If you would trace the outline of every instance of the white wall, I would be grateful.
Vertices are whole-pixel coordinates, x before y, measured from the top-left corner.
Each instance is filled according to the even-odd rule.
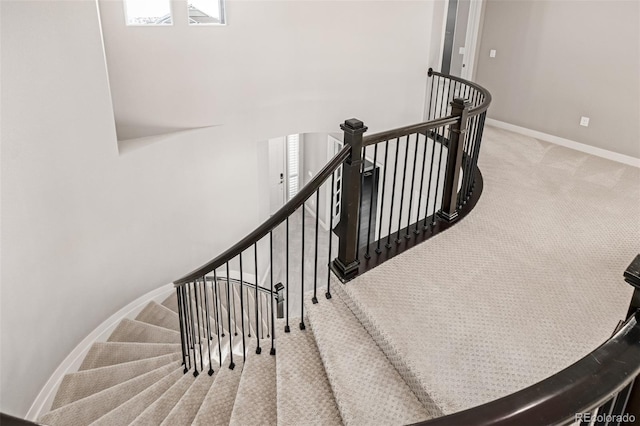
[[[279,135],[337,129],[339,123],[355,115],[374,131],[420,120],[428,65],[433,3],[427,2],[374,1],[370,2],[228,2],[228,27],[191,28],[176,26],[165,28],[124,27],[119,2],[101,2],[109,62],[110,81],[118,124],[133,136],[204,126],[212,127],[121,144],[118,148],[95,1],[2,1],[2,191],[1,410],[22,417],[51,373],[76,344],[107,317],[138,296],[175,279],[226,249],[263,220],[265,205],[259,186],[260,161],[258,141]]]
[[[124,25],[122,1],[100,0],[100,5],[114,106],[120,139],[193,127],[237,123],[238,131],[253,132],[254,141],[289,134],[338,129],[340,122],[355,116],[364,121],[373,131],[419,121],[428,66],[433,1],[227,1],[228,26],[214,27],[190,27],[186,24],[185,1],[173,1],[174,25],[162,27],[128,27]]]

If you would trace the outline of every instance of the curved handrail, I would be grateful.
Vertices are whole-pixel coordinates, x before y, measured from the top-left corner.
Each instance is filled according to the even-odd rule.
[[[619,392],[636,378],[640,371],[640,309],[630,316],[621,328],[607,341],[580,360],[556,374],[529,387],[483,405],[417,424],[427,426],[443,426],[467,424],[482,425],[550,425],[569,424],[575,422],[575,413],[590,413]]]
[[[470,117],[481,113],[487,110],[492,100],[492,97],[489,91],[476,83],[454,76],[445,74],[435,71],[431,68],[429,68],[428,73],[428,77],[437,76],[442,77],[459,82],[474,88],[479,91],[483,94],[483,102],[478,106],[471,109],[469,113]]]
[[[283,222],[307,200],[342,163],[350,156],[351,146],[345,145],[343,149],[316,174],[299,192],[272,216],[264,222],[257,228],[233,246],[212,260],[195,270],[174,282],[174,286],[179,286],[201,278],[231,260],[270,232]]]

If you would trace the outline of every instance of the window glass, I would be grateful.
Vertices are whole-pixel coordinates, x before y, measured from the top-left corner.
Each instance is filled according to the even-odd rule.
[[[223,0],[188,0],[188,6],[189,24],[191,25],[224,24]]]
[[[125,13],[127,25],[172,25],[171,5],[169,0],[124,0]]]

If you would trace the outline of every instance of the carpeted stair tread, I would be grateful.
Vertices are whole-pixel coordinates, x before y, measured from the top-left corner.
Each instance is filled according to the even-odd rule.
[[[174,384],[183,376],[183,368],[178,368],[173,371],[146,389],[113,410],[101,417],[90,425],[94,426],[123,426],[131,424],[146,408],[157,400]]]
[[[163,343],[180,343],[180,333],[161,327],[134,320],[124,318],[118,325],[107,341],[128,342]]]
[[[163,366],[170,363],[181,359],[181,353],[174,353],[151,358],[134,361],[88,370],[78,372],[65,375],[57,391],[51,409],[53,410],[101,391]]]
[[[97,342],[92,345],[84,359],[78,371],[80,371],[144,359],[151,358],[172,353],[181,352],[181,346],[179,343],[175,344],[124,342]]]
[[[143,411],[131,424],[133,426],[156,426],[161,424],[163,420],[167,417],[173,408],[184,395],[196,378],[188,371],[185,375],[181,369],[182,376],[160,397]]]
[[[335,296],[331,299],[323,299],[317,304],[305,303],[309,319],[330,384],[343,421],[346,425],[395,424],[408,424],[429,419],[429,414],[380,349],[340,297]]]
[[[269,340],[262,340],[263,350],[261,354],[255,354],[255,340],[247,345],[247,355],[229,424],[238,426],[253,425],[275,425],[277,421],[277,414],[276,357],[269,354]]]
[[[229,368],[229,359],[226,360],[216,373],[216,378],[213,384],[209,390],[193,422],[193,425],[200,426],[225,426],[229,424],[235,400],[243,369],[243,361],[241,356],[239,357],[234,357],[235,366],[233,370]]]
[[[185,425],[190,425],[195,417],[207,393],[211,387],[216,377],[216,372],[211,377],[207,372],[206,366],[205,371],[200,373],[193,382],[182,398],[176,404],[165,419],[161,424],[162,426]],[[192,374],[191,370],[186,374]]]
[[[304,331],[294,326],[289,333],[279,333],[277,340],[276,364],[277,378],[277,425],[290,426],[301,424],[308,425],[341,425],[342,422],[312,331],[308,329]],[[285,322],[281,320],[276,322],[276,330],[283,330]],[[300,321],[292,321],[296,324]]]
[[[81,426],[86,425],[96,420],[130,399],[155,383],[173,371],[180,367],[180,362],[174,362],[142,375],[119,384],[72,403],[61,407],[46,414],[39,421],[40,423],[51,426]]]
[[[177,314],[178,312],[178,306],[176,293],[174,292],[165,299],[161,304],[167,308],[171,310]]]
[[[145,307],[138,315],[135,319],[139,321],[166,328],[178,332],[180,331],[178,314],[168,308],[153,301],[148,304]]]

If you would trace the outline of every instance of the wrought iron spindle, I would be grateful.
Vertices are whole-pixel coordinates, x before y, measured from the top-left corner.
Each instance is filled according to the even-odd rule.
[[[367,240],[366,249],[364,257],[369,260],[370,256],[370,250],[372,225],[372,217],[374,202],[373,204],[374,198],[375,178],[375,174],[377,166],[377,162],[378,144],[375,144],[374,148],[373,169],[373,181],[371,187],[370,194],[369,213],[367,233]]]
[[[182,299],[181,290],[182,286],[176,288],[176,294],[178,305],[179,326],[181,338],[181,346],[184,369],[183,373],[187,372],[189,368],[187,362],[188,353],[188,349],[186,346],[186,341],[184,328],[183,324],[184,318],[184,314],[182,308]]]
[[[404,164],[402,172],[402,177],[401,194],[398,218],[398,227],[396,237],[396,243],[400,244],[401,240],[400,236],[403,207],[405,188],[406,179],[407,175],[407,163],[409,155],[409,150],[410,140],[408,134],[405,139],[406,141],[405,145],[405,149]]]
[[[425,132],[424,136],[425,136],[423,153],[422,154],[422,163],[420,175],[420,182],[418,194],[418,200],[417,213],[415,227],[414,232],[416,235],[420,233],[419,227],[420,219],[421,204],[422,198],[426,161],[427,150],[428,146],[428,132]]]
[[[334,207],[333,203],[335,182],[335,171],[330,175],[331,183],[331,191],[329,199],[330,205],[331,205],[330,210],[328,237],[329,239],[328,256],[327,265],[327,289],[325,295],[326,299],[331,299],[330,287],[331,273],[332,249],[333,229]]]
[[[410,231],[409,231],[411,220],[411,214],[413,199],[415,180],[415,175],[418,155],[419,141],[419,133],[416,133],[413,165],[410,190],[409,198],[408,215],[406,233],[405,238],[408,239],[410,238]],[[416,222],[419,220],[416,216]]]
[[[197,345],[197,341],[195,333],[196,333],[196,326],[194,316],[194,312],[195,308],[192,305],[192,292],[190,286],[193,283],[191,282],[187,284],[187,305],[189,310],[190,316],[191,330],[193,347],[193,357],[194,375],[196,378],[199,374],[197,367],[197,354],[198,350],[196,346]]]
[[[360,181],[359,192],[359,200],[357,216],[357,224],[356,259],[359,259],[359,254],[361,237],[362,217],[363,190],[364,184],[364,174],[366,158],[366,147],[362,147],[361,151],[361,155],[362,161],[360,165],[359,171],[360,171],[359,177]]]
[[[222,320],[222,313],[220,309],[220,295],[216,270],[214,270],[213,294],[214,298],[214,305],[216,308],[216,330],[218,347],[219,361],[219,366],[222,367],[221,338],[221,333],[224,338],[224,324]]]
[[[390,205],[389,224],[387,239],[385,246],[388,250],[391,248],[390,240],[392,227],[393,214],[396,182],[397,170],[398,157],[398,153],[400,149],[400,139],[396,137],[396,148],[394,165],[393,172],[392,192],[391,197]]]
[[[243,356],[243,360],[246,361],[246,357],[247,351],[246,352],[245,326],[244,315],[245,309],[244,309],[243,284],[244,280],[243,279],[243,268],[242,251],[239,254],[239,263],[240,285],[240,302],[241,330],[242,340]]]
[[[431,120],[433,118],[432,115],[432,105],[435,100],[436,100],[433,95],[434,91],[434,85],[435,79],[432,74],[433,70],[430,68],[428,74],[431,80],[431,88],[430,92],[428,105],[429,105],[427,112],[427,120]]]
[[[259,329],[260,331],[259,322],[259,309],[258,286],[258,270],[257,241],[254,245],[254,255],[255,277],[255,298],[254,302],[255,306],[255,311],[256,333],[256,339],[257,343],[256,354],[261,354],[260,340]]]
[[[271,230],[269,233],[270,255],[270,306],[271,328],[271,347],[270,354],[275,356],[275,345],[274,341],[275,337],[274,318],[274,312],[273,299],[274,295],[273,262],[273,234]]]
[[[442,160],[443,156],[444,142],[446,131],[446,126],[443,126],[442,129],[443,132],[440,144],[439,157],[437,172],[434,203],[434,212],[432,220],[432,226],[435,226],[436,222],[436,214],[438,195],[440,176]],[[442,200],[440,209],[442,209]],[[448,155],[450,154],[448,151]]]
[[[286,219],[286,240],[285,238],[286,246],[285,252],[286,254],[285,279],[286,286],[285,289],[286,294],[285,297],[285,304],[286,310],[285,317],[286,315],[285,326],[285,331],[286,333],[290,332],[289,319],[289,216]]]
[[[315,216],[316,214],[315,229],[315,244],[314,267],[313,295],[312,301],[313,305],[318,303],[317,296],[317,286],[318,254],[318,242],[319,220],[319,205],[320,201],[319,197],[320,193],[320,187],[316,192],[316,202],[315,200],[316,207]]]
[[[229,337],[229,350],[230,362],[229,369],[234,369],[235,365],[233,361],[233,339],[231,329],[231,303],[230,294],[232,294],[232,290],[230,285],[229,272],[229,262],[226,262],[226,270],[227,292],[227,301],[228,311],[229,331],[228,329]],[[234,311],[235,313],[235,306]]]
[[[382,220],[384,213],[384,205],[386,185],[387,167],[387,163],[389,147],[389,140],[385,140],[385,152],[383,164],[384,164],[384,171],[382,183],[381,203],[380,212],[381,212],[378,230],[378,235],[377,246],[375,250],[377,254],[381,253],[380,245],[382,240],[382,224],[383,220]]]
[[[299,326],[300,330],[305,330],[304,317],[304,278],[305,240],[305,207],[306,199],[302,204],[301,208],[302,220],[302,238],[301,261],[301,314]]]
[[[196,327],[198,338],[198,345],[200,361],[200,371],[204,371],[203,360],[203,353],[202,334],[202,330],[200,320],[201,314],[201,305],[199,297],[199,282],[197,279],[193,281],[193,291],[195,299],[195,309],[196,319]],[[204,327],[203,323],[202,327]]]
[[[238,335],[238,330],[236,313],[235,296],[235,291],[233,287],[233,283],[230,281],[229,270],[229,266],[227,261],[227,275],[228,291],[230,292],[231,296],[231,301],[233,305],[233,306],[229,308],[233,310],[234,337]],[[229,332],[231,333],[231,329]]]
[[[438,138],[438,129],[435,129],[429,133],[432,135],[432,147],[431,154],[429,175],[427,195],[426,199],[425,216],[423,227],[426,231],[429,227],[427,223],[429,215],[429,204],[432,184],[433,178],[433,173],[435,157],[435,150]],[[435,197],[434,199],[434,216],[435,214]]]
[[[211,323],[210,316],[208,297],[208,293],[206,283],[206,275],[203,278],[203,284],[204,298],[207,329],[207,341],[209,364],[209,368],[208,372],[209,376],[212,376],[214,372],[212,365],[213,365],[211,357],[211,353],[210,340],[209,336],[211,336],[210,323]]]

